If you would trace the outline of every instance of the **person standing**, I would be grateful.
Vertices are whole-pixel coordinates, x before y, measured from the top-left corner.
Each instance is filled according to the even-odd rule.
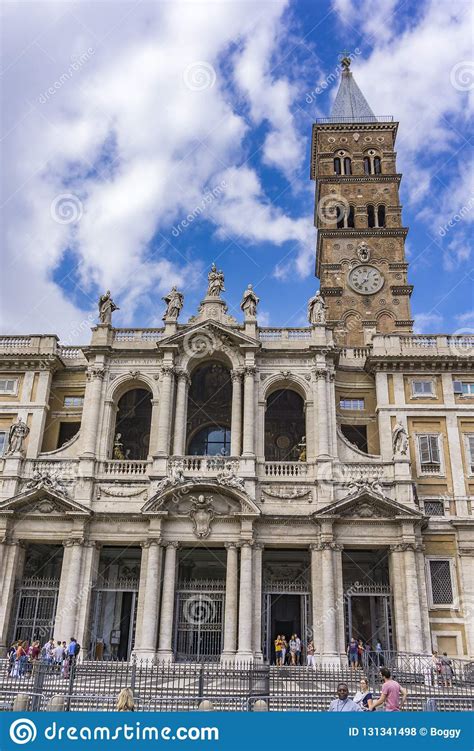
[[[448,657],[446,652],[443,653],[439,660],[440,668],[440,675],[443,682],[444,687],[452,687],[452,681],[454,672],[453,670],[452,661]]]
[[[52,638],[43,646],[43,652],[44,658],[47,664],[53,664],[54,660],[54,652],[55,646],[54,639]]]
[[[407,697],[407,690],[401,687],[399,683],[391,678],[391,674],[389,669],[385,667],[381,667],[380,674],[383,680],[381,696],[372,704],[372,712],[379,706],[385,705],[385,711],[399,711],[404,708]]]
[[[354,637],[352,637],[346,651],[351,669],[354,670],[358,667],[358,644]]]
[[[299,665],[301,664],[301,659],[302,645],[300,637],[296,634],[295,636],[296,648],[296,664]]]
[[[281,663],[282,655],[282,640],[281,635],[277,635],[277,636],[274,642],[275,658],[275,662],[276,666],[281,666],[282,662]]]
[[[315,649],[313,640],[310,640],[307,645],[306,656],[307,666],[316,669],[315,654]]]
[[[331,701],[331,702],[327,711],[334,712],[362,711],[361,707],[356,702],[349,698],[348,693],[348,686],[344,682],[337,685],[337,692],[338,698]]]
[[[285,665],[286,661],[286,656],[288,648],[288,643],[286,639],[286,635],[282,635],[281,638],[281,665]]]
[[[290,663],[292,666],[296,665],[297,647],[296,634],[292,634],[289,644],[290,656]]]
[[[67,649],[67,654],[68,658],[69,666],[71,666],[75,660],[76,654],[76,647],[77,643],[75,638],[71,636],[70,642]]]
[[[56,646],[54,650],[54,660],[55,664],[61,666],[64,658],[64,650],[61,641],[58,641]]]

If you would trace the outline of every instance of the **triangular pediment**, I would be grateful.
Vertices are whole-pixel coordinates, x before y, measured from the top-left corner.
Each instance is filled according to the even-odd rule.
[[[49,489],[41,488],[32,488],[3,501],[0,504],[0,515],[11,515],[15,514],[48,516],[52,515],[71,516],[90,516],[92,513],[90,509],[75,501],[59,493]]]
[[[327,505],[313,515],[314,519],[322,519],[330,517],[372,520],[407,518],[411,520],[420,520],[424,517],[420,512],[403,505],[368,487],[361,487],[354,492],[342,499]]]
[[[174,345],[181,349],[189,350],[191,341],[201,333],[204,337],[208,336],[208,342],[203,340],[202,344],[203,348],[214,349],[219,349],[219,344],[223,346],[230,345],[237,348],[242,346],[248,348],[256,348],[260,347],[260,343],[255,339],[243,333],[241,329],[228,326],[218,321],[207,319],[188,326],[169,336],[161,339],[158,343],[158,348],[168,348]]]
[[[253,500],[244,492],[236,488],[220,485],[210,480],[197,483],[192,481],[170,487],[162,492],[158,492],[147,501],[141,509],[141,513],[145,515],[188,516],[203,503],[212,508],[214,514],[219,517],[250,516],[260,516],[260,510]]]

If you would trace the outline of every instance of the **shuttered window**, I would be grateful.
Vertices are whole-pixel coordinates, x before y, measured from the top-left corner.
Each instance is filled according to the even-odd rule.
[[[418,435],[418,443],[420,462],[422,472],[439,472],[441,467],[439,443],[439,435],[435,434],[427,434],[423,435]]]
[[[470,434],[466,434],[467,454],[467,458],[470,468],[470,473],[474,475],[474,433]]]

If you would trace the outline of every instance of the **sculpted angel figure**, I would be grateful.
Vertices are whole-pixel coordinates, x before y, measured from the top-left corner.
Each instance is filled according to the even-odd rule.
[[[211,269],[208,275],[208,285],[207,296],[214,297],[219,297],[221,292],[225,291],[224,282],[224,275],[222,270],[217,270],[215,263],[212,263]]]
[[[319,289],[314,296],[308,301],[308,306],[307,310],[308,314],[308,319],[311,324],[322,324],[326,322],[326,315],[327,307],[321,294]]]
[[[167,295],[162,298],[165,303],[167,304],[167,308],[162,320],[171,319],[177,320],[180,312],[183,307],[184,301],[184,297],[182,293],[177,290],[176,286],[173,286],[171,290]]]
[[[119,307],[116,305],[111,297],[111,293],[109,289],[105,294],[100,296],[98,304],[99,310],[99,320],[101,324],[111,324],[112,320],[112,314],[115,310],[119,310]]]
[[[259,302],[259,299],[254,292],[252,284],[249,284],[246,290],[244,291],[240,306],[246,317],[255,317],[257,312],[257,306]]]
[[[406,430],[402,423],[399,420],[395,425],[392,432],[392,439],[393,451],[394,455],[406,455],[408,451],[408,435]]]

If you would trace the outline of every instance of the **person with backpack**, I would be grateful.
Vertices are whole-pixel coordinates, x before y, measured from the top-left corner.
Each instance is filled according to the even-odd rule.
[[[72,665],[76,660],[79,654],[81,648],[77,641],[75,637],[71,637],[70,642],[67,649],[67,653],[69,665]]]

